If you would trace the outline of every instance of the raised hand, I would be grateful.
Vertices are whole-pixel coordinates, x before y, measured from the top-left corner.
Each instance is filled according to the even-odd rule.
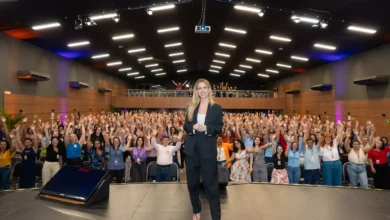
[[[26,123],[28,119],[26,116],[23,120],[23,123]]]
[[[4,124],[6,122],[6,118],[5,117],[1,117],[3,118],[1,119]]]

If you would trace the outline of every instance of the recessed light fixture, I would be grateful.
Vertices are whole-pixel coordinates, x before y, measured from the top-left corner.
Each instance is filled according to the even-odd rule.
[[[249,12],[258,13],[262,10],[261,9],[253,7],[250,7],[242,5],[235,5],[234,8],[238,10],[245,11]]]
[[[164,70],[162,69],[155,69],[151,70],[151,72],[158,72]]]
[[[146,50],[145,48],[136,48],[138,49],[134,49],[128,50],[128,53],[135,53],[142,52]]]
[[[279,73],[279,71],[271,69],[266,69],[266,72],[274,73],[278,74],[276,73]]]
[[[216,52],[218,53],[215,53],[215,55],[223,57],[230,57],[230,55],[228,54],[220,53]]]
[[[139,76],[137,77],[133,78],[135,79],[141,79],[146,77],[144,76]]]
[[[128,73],[127,76],[131,76],[138,75],[140,73],[138,72],[131,72],[133,73]]]
[[[303,61],[308,61],[309,59],[305,57],[297,56],[291,56],[291,60],[292,59]]]
[[[107,63],[107,66],[113,66],[122,65],[122,62],[120,61],[115,61],[117,62],[113,62]]]
[[[40,30],[52,28],[59,27],[61,26],[61,24],[57,22],[53,23],[49,23],[47,24],[37,25],[32,27],[33,30]]]
[[[271,55],[274,54],[270,51],[260,49],[256,49],[255,52],[263,54]]]
[[[356,26],[352,25],[347,28],[347,29],[351,31],[363,32],[364,33],[371,34],[375,34],[377,31],[374,29],[367,28],[358,26]]]
[[[230,32],[232,32],[242,34],[246,34],[246,32],[247,31],[238,29],[227,27],[223,30]]]
[[[127,68],[122,68],[117,71],[121,72],[126,71],[129,71],[133,68],[129,67],[125,67]]]
[[[151,64],[144,66],[147,68],[154,67],[160,65],[157,63],[153,63],[155,64]]]
[[[244,65],[238,65],[243,68],[252,69],[252,66]]]
[[[269,78],[269,75],[265,74],[260,74],[259,72],[258,76],[263,77]]]
[[[213,60],[213,62],[223,64],[227,63],[226,62],[218,60]]]
[[[180,46],[183,44],[179,42],[178,43],[166,44],[165,47],[166,48]]]
[[[186,69],[181,69],[176,71],[178,72],[176,73],[186,72],[188,70]]]
[[[95,59],[106,58],[110,56],[109,54],[97,54],[99,55],[95,55],[90,58]]]
[[[112,37],[113,40],[119,40],[133,38],[134,36],[134,34],[123,34],[125,35],[120,35]]]
[[[66,46],[71,47],[75,47],[88,45],[91,43],[88,41],[82,41],[80,42],[76,42],[70,43]]]
[[[277,63],[276,66],[286,68],[290,68],[293,66],[285,64]]]
[[[156,32],[160,33],[164,33],[168,32],[177,31],[179,30],[179,27],[172,27],[170,28],[160,29]]]
[[[211,69],[209,69],[209,72],[219,73],[219,71]]]
[[[184,55],[184,52],[177,52],[179,53],[175,53],[169,54],[169,57],[180,56],[180,55]]]
[[[174,65],[176,63],[182,63],[186,61],[183,59],[181,60],[177,60],[173,61]]]
[[[175,5],[173,4],[169,4],[167,5],[163,5],[150,8],[151,11],[159,11],[164,10],[171,9],[175,8]]]
[[[118,16],[118,14],[116,13],[108,13],[110,14],[105,14],[93,16],[90,17],[90,20],[95,20],[93,21],[99,20],[113,18]]]
[[[219,43],[219,46],[231,48],[236,48],[236,46],[231,44],[223,43]]]
[[[271,34],[270,39],[271,39],[279,41],[287,42],[291,42],[291,40],[292,39],[283,37],[272,35]]]
[[[241,75],[233,73],[230,73],[231,76],[237,77],[241,77]]]
[[[159,73],[155,74],[155,76],[159,76],[166,75],[166,73]]]
[[[306,17],[296,16],[294,15],[290,18],[293,20],[297,23],[301,22],[312,23],[314,24],[319,22],[319,20],[314,18]]]
[[[223,68],[221,66],[211,65],[210,67],[212,68],[221,69]]]
[[[237,69],[234,69],[234,72],[245,73],[245,71]]]
[[[251,58],[246,58],[246,61],[257,63],[260,63],[262,61],[257,59]]]
[[[330,50],[336,50],[336,47],[331,45],[322,44],[318,43],[317,42],[314,46],[314,47]]]
[[[144,57],[146,58],[141,58],[137,60],[140,62],[150,60],[154,59],[152,58],[154,57]]]

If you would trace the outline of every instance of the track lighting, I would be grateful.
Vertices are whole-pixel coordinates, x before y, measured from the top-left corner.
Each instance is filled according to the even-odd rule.
[[[75,26],[73,27],[77,30],[79,30],[83,28],[83,21],[79,15],[78,17],[75,21]]]
[[[118,14],[114,17],[113,18],[113,19],[115,23],[119,23],[120,19],[120,15],[117,13]]]
[[[260,12],[258,14],[259,17],[263,17],[265,13],[265,11],[261,9],[260,8]]]
[[[85,19],[85,25],[88,26],[95,26],[96,24],[96,22],[95,22],[88,17]]]
[[[148,8],[147,10],[146,8],[146,13],[149,15],[153,15],[153,11],[152,10]]]
[[[324,29],[327,28],[328,24],[327,22],[323,20],[323,21],[320,22],[320,27]]]

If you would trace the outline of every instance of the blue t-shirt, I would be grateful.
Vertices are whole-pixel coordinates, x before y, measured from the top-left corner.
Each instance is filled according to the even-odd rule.
[[[288,166],[293,167],[300,167],[300,157],[302,149],[302,145],[303,141],[302,138],[300,138],[298,144],[298,149],[295,151],[292,150],[291,147],[288,153]]]
[[[74,143],[69,143],[67,146],[66,151],[67,159],[72,159],[81,158],[81,154],[82,150],[81,146],[77,141],[76,143],[72,144]]]
[[[125,145],[121,145],[116,151],[112,146],[107,146],[106,145],[105,150],[108,155],[108,162],[107,169],[112,170],[120,170],[125,168],[125,166],[123,158],[123,154],[126,150],[126,146]]]

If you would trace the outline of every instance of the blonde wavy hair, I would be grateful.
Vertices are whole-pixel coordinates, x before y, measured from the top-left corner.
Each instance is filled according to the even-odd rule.
[[[204,83],[209,88],[209,92],[208,96],[209,102],[211,105],[211,106],[215,104],[212,94],[212,89],[210,84],[208,80],[202,78],[197,80],[194,87],[193,88],[193,94],[191,102],[188,103],[186,109],[187,107],[187,117],[190,123],[191,121],[192,123],[194,111],[195,109],[198,105],[200,101],[200,99],[197,92],[197,87],[199,83]]]

